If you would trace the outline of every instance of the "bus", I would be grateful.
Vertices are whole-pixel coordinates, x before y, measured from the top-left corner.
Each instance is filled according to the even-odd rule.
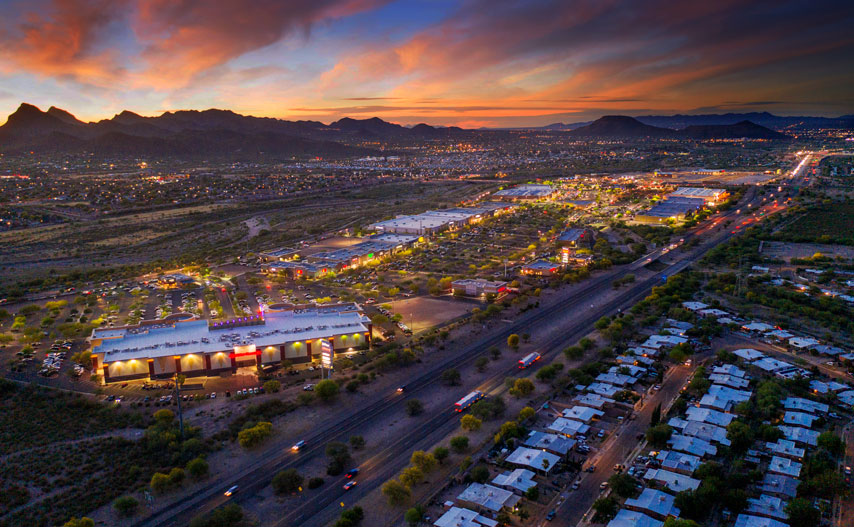
[[[477,401],[485,397],[485,394],[479,391],[473,391],[455,403],[455,411],[460,412],[464,411]]]
[[[518,361],[520,370],[526,368],[542,357],[537,353],[531,353]]]

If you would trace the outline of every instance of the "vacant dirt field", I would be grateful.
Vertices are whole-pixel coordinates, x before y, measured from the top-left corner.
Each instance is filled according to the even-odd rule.
[[[823,244],[764,241],[762,248],[762,254],[767,257],[788,260],[792,258],[803,258],[812,257],[815,253],[819,252],[827,256],[833,257],[840,256],[844,258],[854,258],[854,247],[848,246]]]

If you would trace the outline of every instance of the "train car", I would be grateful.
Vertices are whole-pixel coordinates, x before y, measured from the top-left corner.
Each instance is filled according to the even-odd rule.
[[[542,357],[537,353],[531,353],[518,361],[519,367],[521,369],[527,368]]]
[[[455,411],[460,412],[464,411],[477,401],[485,397],[485,394],[479,391],[473,391],[455,403]]]

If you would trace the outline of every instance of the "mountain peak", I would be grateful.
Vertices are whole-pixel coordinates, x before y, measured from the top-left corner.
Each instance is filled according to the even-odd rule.
[[[73,115],[69,112],[63,109],[58,108],[52,105],[45,114],[50,115],[70,124],[85,124],[78,119]]]

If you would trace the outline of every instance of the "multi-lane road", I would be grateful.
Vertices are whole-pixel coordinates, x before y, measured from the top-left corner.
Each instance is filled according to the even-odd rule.
[[[403,398],[391,393],[380,397],[356,413],[332,412],[306,440],[307,446],[299,453],[290,452],[288,438],[280,438],[240,470],[205,484],[178,502],[170,505],[135,523],[134,527],[161,527],[186,525],[191,517],[211,510],[229,500],[241,502],[251,498],[267,487],[275,473],[286,468],[299,468],[323,455],[324,444],[358,433],[389,412],[402,411]],[[486,353],[490,347],[503,344],[511,333],[536,333],[537,328],[548,324],[559,315],[571,310],[576,313],[554,338],[543,346],[544,363],[567,345],[587,333],[598,318],[626,309],[647,295],[652,287],[661,283],[660,275],[635,283],[613,298],[601,302],[593,308],[588,308],[590,297],[609,288],[612,282],[657,260],[667,251],[660,248],[633,263],[602,274],[567,291],[560,301],[525,314],[512,323],[497,330],[452,357],[426,367],[418,377],[407,383],[407,393],[413,396],[434,386],[444,369],[464,367]],[[352,504],[392,477],[407,464],[412,450],[429,448],[459,425],[450,409],[431,415],[426,415],[390,446],[360,465],[359,486],[346,492],[335,481],[280,516],[279,526],[303,525],[307,526],[324,525],[338,513],[340,501]],[[710,249],[743,231],[726,229],[728,221],[738,225],[764,204],[752,186],[741,200],[740,208],[716,215],[712,229],[707,223],[684,236],[685,242],[700,236],[700,241],[695,246],[668,253],[669,264],[660,272],[667,277],[676,274],[695,262]],[[498,373],[479,385],[466,388],[494,392],[501,390],[506,376],[516,371],[516,367]],[[223,490],[234,485],[239,485],[239,492],[230,498],[223,497]],[[627,428],[642,426],[643,417]],[[668,397],[670,387],[655,397]],[[565,514],[559,514],[559,521],[565,525]],[[627,430],[622,433],[632,437],[634,432]]]

